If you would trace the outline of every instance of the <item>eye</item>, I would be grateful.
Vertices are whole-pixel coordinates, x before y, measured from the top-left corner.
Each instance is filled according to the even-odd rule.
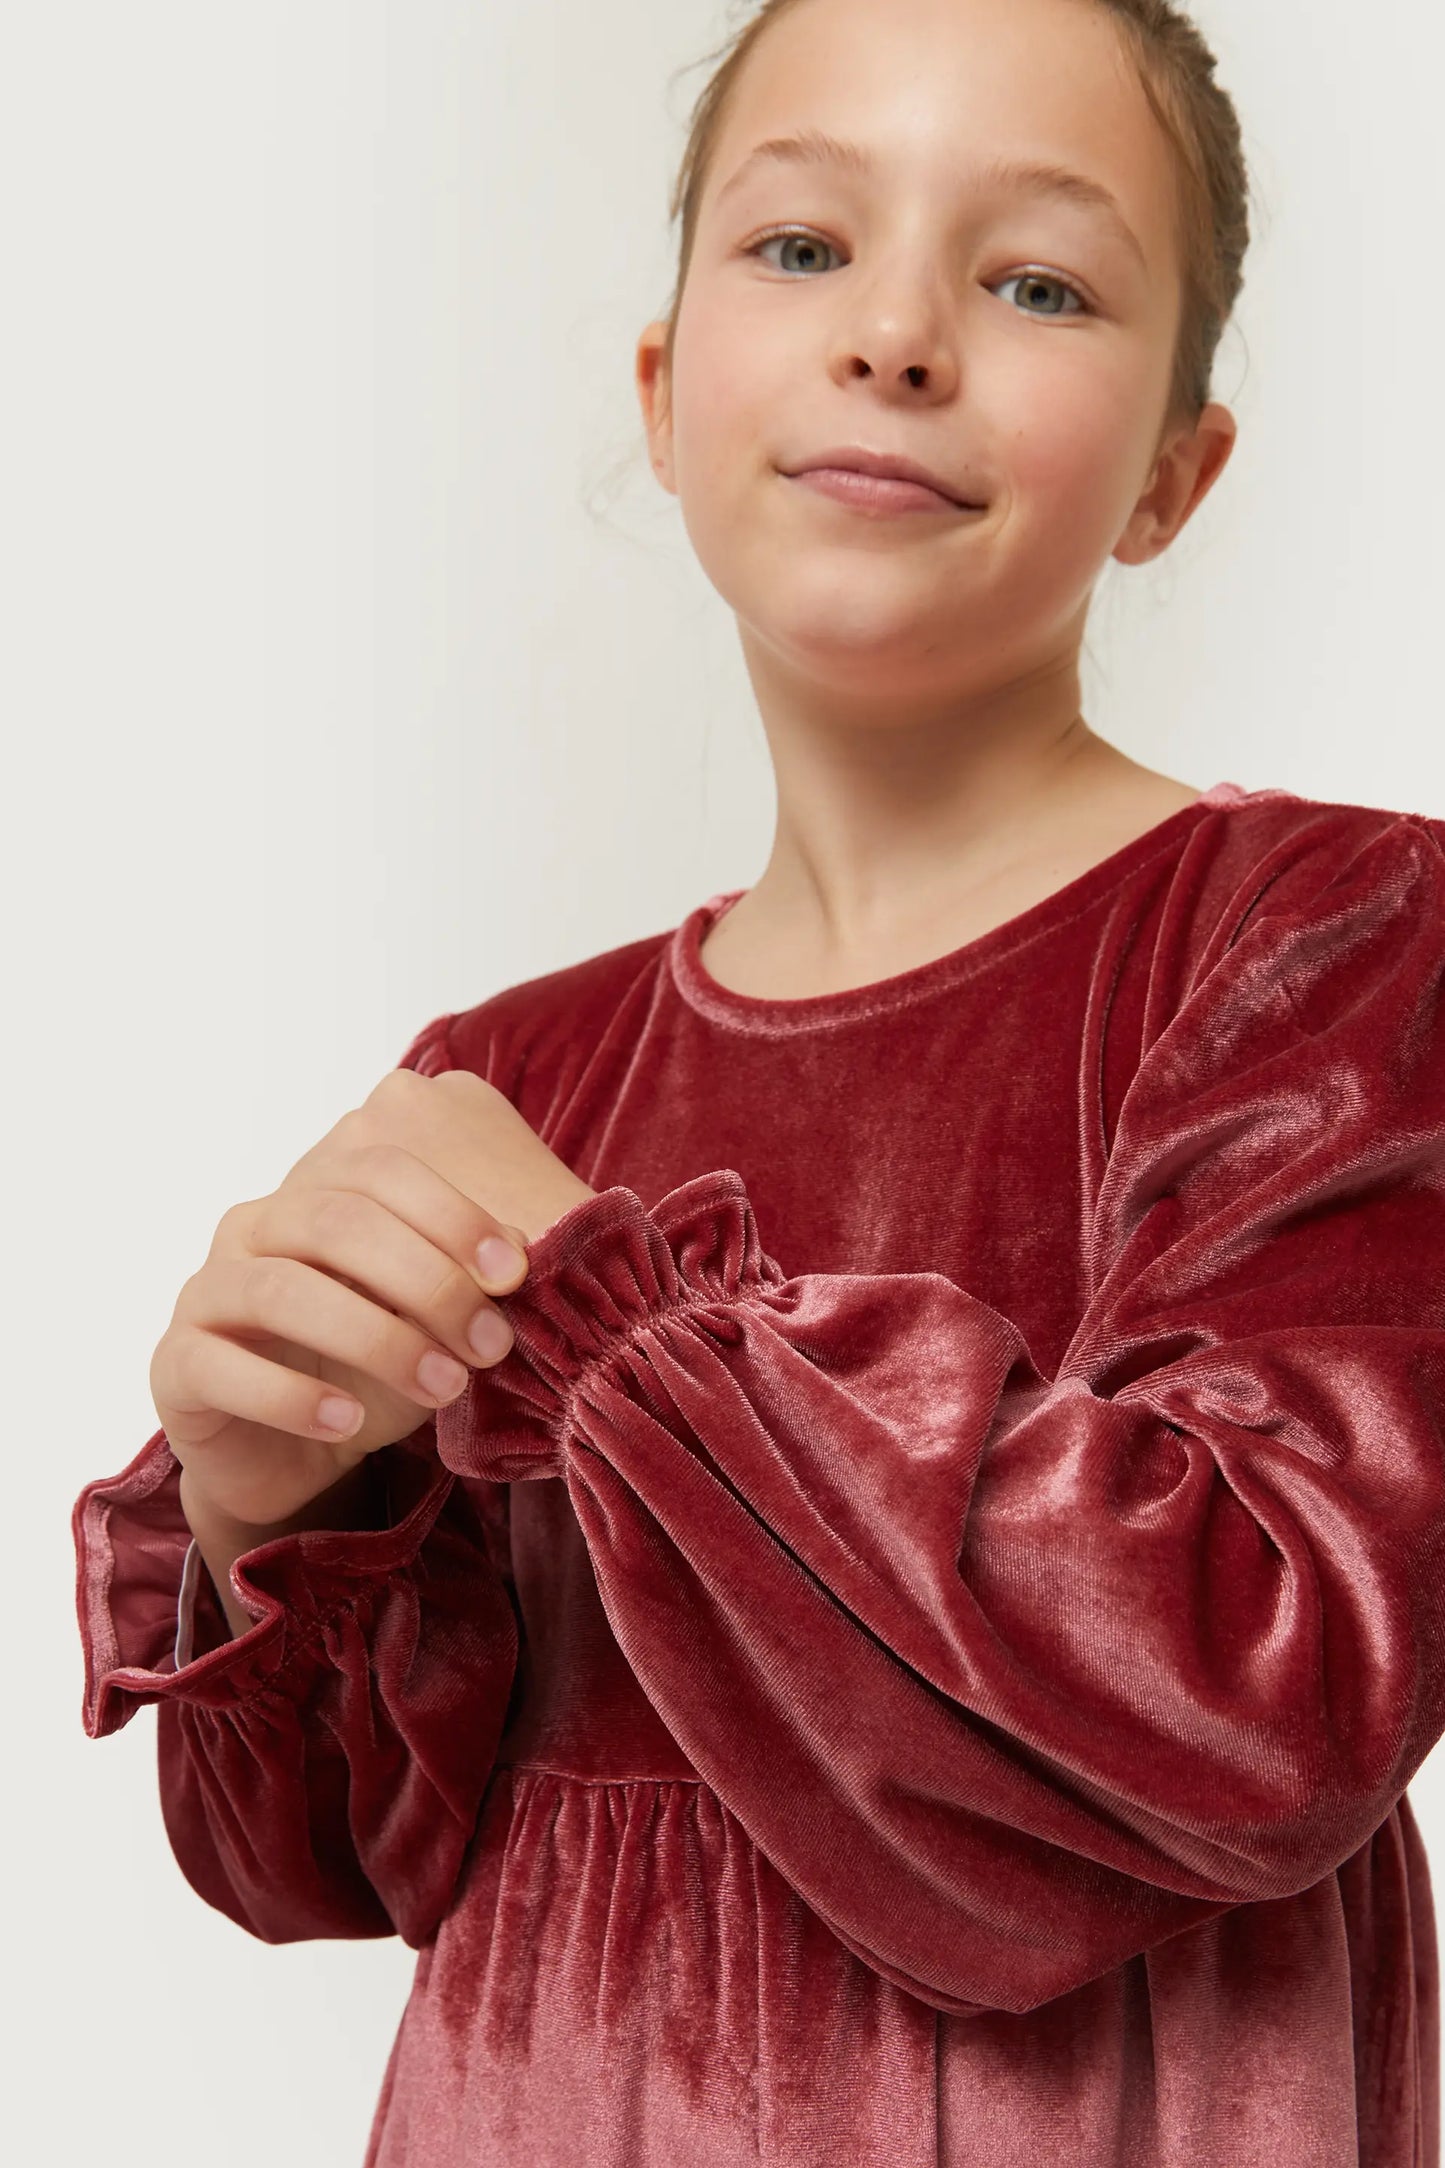
[[[1059,309],[1030,310],[1025,312],[1046,316],[1095,314],[1090,301],[1076,285],[1057,274],[1037,269],[1029,269],[995,282],[995,287],[1025,283],[1034,288],[1053,287],[1073,297],[1079,306],[1075,310]],[[833,245],[807,229],[790,228],[773,230],[742,251],[746,257],[757,258],[776,242],[799,242],[815,252],[821,248],[832,251]]]
[[[757,257],[775,241],[800,241],[812,248],[822,247],[831,249],[832,244],[823,242],[805,229],[780,229],[762,237],[743,252],[747,257]]]
[[[1026,270],[995,283],[1000,286],[1026,284],[1036,289],[1052,287],[1073,296],[1080,306],[1074,311],[1049,309],[1040,312],[1030,311],[1025,313],[1039,313],[1048,315],[1085,314],[1094,313],[1086,297],[1069,281],[1056,274],[1038,270]]]

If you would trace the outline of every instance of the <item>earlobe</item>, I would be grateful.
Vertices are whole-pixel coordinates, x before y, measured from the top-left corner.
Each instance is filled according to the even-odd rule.
[[[1139,501],[1113,553],[1114,558],[1122,564],[1133,566],[1148,563],[1158,556],[1173,538],[1167,514],[1167,501],[1171,492],[1171,480],[1166,470],[1166,462],[1155,469],[1148,492]]]
[[[1151,562],[1165,546],[1158,536],[1157,525],[1148,544],[1140,538],[1138,527],[1139,516],[1137,512],[1112,553],[1113,559],[1126,566],[1138,566]]]

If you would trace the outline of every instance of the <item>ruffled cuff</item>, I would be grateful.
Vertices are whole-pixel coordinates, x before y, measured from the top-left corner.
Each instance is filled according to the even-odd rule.
[[[308,1530],[275,1539],[241,1555],[232,1565],[232,1589],[256,1623],[234,1637],[180,1504],[181,1467],[159,1429],[122,1473],[86,1486],[71,1514],[77,1561],[76,1601],[85,1665],[83,1720],[88,1736],[101,1737],[122,1727],[146,1701],[184,1700],[218,1710],[234,1706],[265,1687],[284,1691],[294,1669],[316,1658],[332,1620],[348,1607],[367,1602],[416,1557],[456,1480],[437,1458],[431,1416],[408,1438],[376,1455],[388,1498],[388,1525],[378,1530]]]
[[[626,1349],[668,1309],[712,1310],[708,1328],[722,1341],[737,1336],[727,1312],[784,1284],[786,1274],[764,1253],[742,1177],[729,1168],[694,1177],[665,1195],[650,1213],[632,1189],[615,1185],[571,1207],[529,1249],[529,1274],[515,1294],[497,1299],[515,1338],[502,1362],[472,1370],[467,1391],[435,1414],[437,1452],[443,1464],[460,1475],[504,1482],[562,1474],[571,1406],[588,1374]]]

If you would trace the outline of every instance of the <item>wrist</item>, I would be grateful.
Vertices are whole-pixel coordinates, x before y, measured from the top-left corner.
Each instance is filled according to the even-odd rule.
[[[365,1456],[337,1481],[283,1520],[261,1523],[243,1521],[212,1503],[188,1481],[188,1471],[183,1469],[179,1486],[179,1502],[193,1536],[206,1554],[225,1553],[234,1557],[258,1548],[275,1538],[314,1529],[365,1529],[379,1525],[379,1505],[373,1454]]]
[[[582,1202],[600,1193],[579,1177],[569,1177],[564,1181],[559,1181],[555,1191],[548,1196],[540,1210],[540,1214],[532,1224],[518,1227],[517,1231],[523,1235],[528,1247],[534,1244],[571,1210]]]

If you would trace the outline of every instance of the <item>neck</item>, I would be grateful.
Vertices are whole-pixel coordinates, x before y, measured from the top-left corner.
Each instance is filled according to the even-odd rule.
[[[1146,789],[1168,783],[1097,736],[1076,712],[1020,743],[994,744],[931,768],[891,745],[882,756],[832,762],[796,756],[779,763],[779,817],[768,865],[748,895],[750,918],[790,930],[822,953],[864,951],[1009,879],[1021,866],[1058,853],[1093,825],[1105,838],[1135,798],[1147,826]]]

